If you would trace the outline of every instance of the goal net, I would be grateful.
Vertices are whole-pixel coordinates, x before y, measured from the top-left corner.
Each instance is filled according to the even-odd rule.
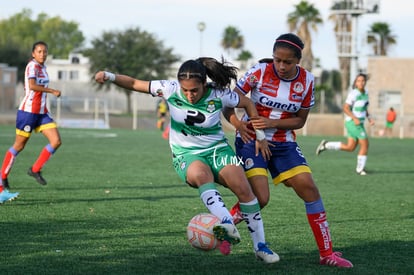
[[[104,129],[109,129],[109,117],[108,104],[106,99],[96,98],[82,98],[62,96],[58,98],[52,97],[48,103],[48,108],[59,127],[66,128],[81,128]]]

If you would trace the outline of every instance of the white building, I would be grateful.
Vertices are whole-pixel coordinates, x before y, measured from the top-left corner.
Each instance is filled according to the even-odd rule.
[[[62,90],[62,102],[66,101],[67,104],[73,104],[77,105],[76,102],[86,105],[85,101],[91,102],[97,100],[103,101],[107,106],[110,113],[124,113],[127,109],[127,100],[125,95],[122,91],[117,90],[115,86],[111,86],[109,91],[104,89],[98,90],[98,86],[93,79],[94,75],[89,72],[90,65],[88,58],[79,53],[73,53],[69,55],[68,59],[54,59],[52,55],[48,59],[46,63],[50,81],[50,87]],[[134,94],[133,98],[139,97],[137,109],[140,111],[150,111],[155,110],[155,101],[147,95]]]
[[[71,53],[67,59],[54,59],[53,56],[48,56],[46,63],[48,73],[50,80],[49,87],[61,90],[62,94],[59,99],[50,95],[48,96],[49,104],[49,109],[53,116],[61,127],[90,128],[106,128],[110,126],[109,118],[110,114],[121,114],[127,112],[127,96],[120,90],[116,89],[116,85],[110,85],[110,90],[102,89],[98,91],[98,84],[94,80],[94,75],[89,72],[90,64],[88,58],[79,53]],[[155,111],[157,99],[145,94],[137,93],[133,93],[131,98],[133,107],[135,114],[139,112],[144,112]],[[24,95],[23,83],[19,83],[16,89],[15,100],[18,105]]]

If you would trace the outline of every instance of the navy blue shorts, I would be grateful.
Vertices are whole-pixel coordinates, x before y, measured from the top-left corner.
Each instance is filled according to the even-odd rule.
[[[16,134],[27,137],[31,137],[30,136],[33,130],[36,132],[40,132],[45,129],[56,128],[57,126],[53,119],[51,118],[49,114],[36,114],[19,110],[18,109],[16,120]]]
[[[255,141],[244,143],[241,138],[236,138],[235,147],[237,156],[242,158],[245,171],[248,178],[258,175],[268,176],[267,170],[269,171],[274,184],[278,184],[296,175],[303,173],[311,173],[311,169],[309,167],[303,154],[302,153],[300,148],[296,142],[271,142],[275,147],[270,146],[272,155],[269,161],[265,160],[259,152],[259,156],[255,156]]]

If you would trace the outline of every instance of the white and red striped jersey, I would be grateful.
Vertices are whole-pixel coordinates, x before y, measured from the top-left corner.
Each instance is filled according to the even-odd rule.
[[[301,109],[308,109],[314,106],[314,76],[308,71],[298,66],[298,72],[295,78],[288,80],[281,79],[278,75],[274,67],[273,63],[258,63],[253,67],[237,82],[237,86],[243,93],[248,94],[250,91],[250,98],[255,103],[259,116],[266,117],[272,119],[284,119],[292,117]],[[286,130],[274,128],[265,128],[266,139],[270,141],[283,142],[292,142],[296,140],[296,135],[294,130]],[[248,120],[246,113],[242,120]]]
[[[35,79],[38,86],[48,87],[49,82],[49,78],[46,70],[46,66],[38,63],[33,59],[27,64],[25,71],[25,83],[24,87],[25,91],[25,95],[19,106],[19,110],[36,114],[44,114],[49,113],[47,109],[46,104],[47,93],[45,92],[30,90],[29,85],[29,79]]]

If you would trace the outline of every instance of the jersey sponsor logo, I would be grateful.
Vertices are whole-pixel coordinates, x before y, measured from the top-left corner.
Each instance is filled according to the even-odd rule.
[[[259,101],[262,105],[267,106],[272,108],[276,108],[282,110],[290,112],[297,112],[299,109],[297,105],[292,103],[286,104],[288,103],[283,103],[273,100],[272,100],[265,96],[263,96],[259,98]]]
[[[264,85],[262,86],[260,91],[265,94],[271,96],[276,97],[278,94],[279,85],[278,84],[276,85]]]
[[[41,79],[39,78],[37,79],[38,85],[46,86],[49,82],[47,79]]]
[[[198,124],[202,123],[206,120],[206,116],[202,113],[198,111],[194,110],[187,110],[187,115],[185,119],[184,120],[186,125],[193,126],[197,123]]]

